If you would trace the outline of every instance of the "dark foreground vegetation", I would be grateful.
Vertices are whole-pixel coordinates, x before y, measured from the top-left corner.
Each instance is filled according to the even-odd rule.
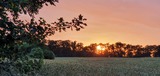
[[[54,60],[45,60],[45,64],[42,69],[41,68],[40,74],[44,76],[160,76],[160,59],[158,58],[115,58],[97,57],[64,57],[66,58],[62,57],[60,58],[58,57]]]
[[[48,41],[48,46],[50,49],[50,50],[54,52],[57,57],[94,57],[98,56],[107,57],[159,57],[160,55],[160,45],[145,45],[147,46],[137,45],[126,44],[124,43],[118,42],[114,44],[108,44],[110,43],[102,44],[103,43],[98,44],[94,43],[96,44],[91,44],[88,46],[83,46],[83,43],[79,43],[75,41],[65,40],[66,41],[58,40],[56,41],[52,40],[50,41]],[[97,46],[100,46],[101,48],[102,49],[97,49]]]
[[[48,49],[45,45],[46,37],[53,35],[56,31],[61,32],[61,31],[65,31],[68,29],[79,31],[82,27],[83,29],[87,24],[83,22],[87,20],[81,15],[72,19],[71,21],[67,22],[61,17],[58,20],[51,23],[46,23],[48,22],[44,19],[40,17],[41,18],[35,18],[41,8],[44,6],[52,5],[55,6],[55,4],[59,2],[59,0],[0,0],[0,76],[37,76],[37,71],[42,67],[44,58],[54,58],[53,53],[50,51]],[[30,16],[29,20],[26,20],[22,19],[24,15]]]

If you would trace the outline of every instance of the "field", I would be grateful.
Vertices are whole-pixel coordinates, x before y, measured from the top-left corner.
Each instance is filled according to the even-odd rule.
[[[160,76],[160,58],[113,58],[95,57],[75,57],[71,58],[71,57],[66,58],[62,57],[59,57],[54,60],[45,60],[45,64],[43,68],[40,71],[40,73],[44,76]]]

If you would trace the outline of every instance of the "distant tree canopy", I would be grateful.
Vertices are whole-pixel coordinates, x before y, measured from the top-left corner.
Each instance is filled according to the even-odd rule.
[[[60,31],[58,32],[64,31],[68,28],[72,30],[75,28],[78,32],[82,27],[83,29],[87,24],[83,22],[86,20],[82,15],[80,15],[76,18],[74,18],[69,22],[64,21],[64,19],[62,17],[57,20],[59,21],[48,24],[47,21],[40,17],[38,21],[36,21],[34,16],[39,13],[39,11],[44,5],[48,6],[49,5],[55,5],[56,2],[58,2],[58,0],[1,0],[0,3],[0,71],[3,71],[5,73],[13,75],[22,74],[32,73],[39,69],[40,68],[43,61],[43,50],[47,49],[46,48],[44,44],[46,40],[45,39],[47,36],[54,35],[55,31]],[[29,21],[24,21],[19,18],[21,14],[25,14],[26,16],[28,13],[31,18],[31,20]],[[34,59],[34,58],[38,58],[39,59]],[[1,76],[2,72],[0,74]]]
[[[75,41],[66,40],[62,41],[63,40],[56,40],[58,41],[50,40],[52,41],[48,41],[48,47],[54,52],[56,56],[61,57],[95,57],[99,56],[104,57],[160,57],[160,45],[147,45],[143,47],[142,45],[135,45],[127,44],[119,42],[118,42],[114,44],[108,44],[110,43],[102,44],[103,43],[98,44],[94,43],[96,44],[91,44],[88,46],[83,46],[83,43],[79,43]],[[97,46],[101,46],[103,48],[105,48],[101,50],[97,49]]]

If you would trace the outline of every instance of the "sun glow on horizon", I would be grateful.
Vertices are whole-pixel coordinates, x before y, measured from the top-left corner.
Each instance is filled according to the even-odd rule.
[[[104,54],[105,49],[106,48],[99,45],[96,47],[97,51],[96,49],[96,54]]]

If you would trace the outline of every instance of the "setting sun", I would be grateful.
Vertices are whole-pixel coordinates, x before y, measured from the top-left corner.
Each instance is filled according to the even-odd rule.
[[[97,46],[97,50],[101,50],[101,46],[99,46],[101,45]]]
[[[104,54],[105,48],[105,47],[99,45],[96,47],[97,51],[96,49],[96,54]]]
[[[105,50],[105,48],[99,45],[95,48],[98,48],[96,49],[102,51]]]

